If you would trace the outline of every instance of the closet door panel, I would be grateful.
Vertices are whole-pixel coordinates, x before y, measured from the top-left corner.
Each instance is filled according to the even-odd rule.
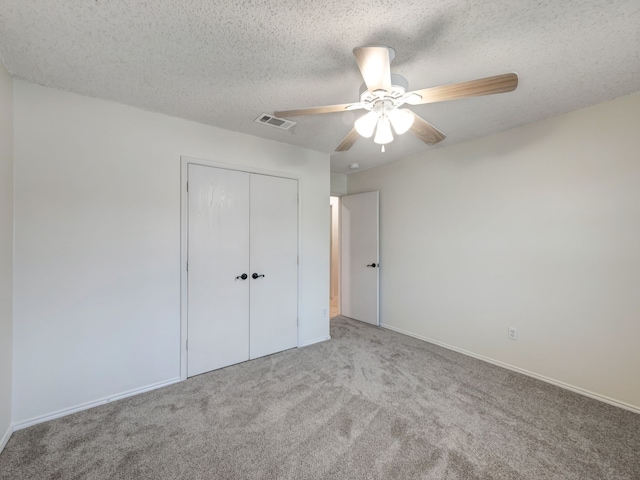
[[[250,242],[251,274],[265,275],[255,279],[251,278],[250,303],[250,358],[256,358],[297,346],[297,288],[298,280],[297,276],[298,232],[298,181],[290,179],[253,174],[251,175]]]
[[[242,172],[189,164],[188,254],[188,377],[249,359],[249,297],[250,279],[243,280],[235,278],[245,273],[249,276],[249,242],[250,174]]]

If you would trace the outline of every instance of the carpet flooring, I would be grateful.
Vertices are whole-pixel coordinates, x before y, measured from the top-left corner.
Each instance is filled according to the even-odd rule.
[[[640,416],[410,337],[348,319],[332,319],[331,341],[284,352],[195,377],[183,382],[15,432],[0,457],[0,479],[343,479],[452,479],[640,480]]]

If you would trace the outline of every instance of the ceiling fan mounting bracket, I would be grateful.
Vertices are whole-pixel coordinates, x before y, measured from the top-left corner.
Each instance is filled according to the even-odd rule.
[[[366,84],[363,83],[360,88],[360,100],[359,107],[369,111],[375,110],[381,113],[388,110],[402,106],[406,100],[405,94],[408,87],[408,82],[404,77],[395,74],[391,74],[391,90],[378,89],[373,91],[368,90]]]
[[[391,74],[391,90],[387,91],[383,89],[378,89],[372,92],[367,89],[366,83],[363,83],[360,87],[359,93],[362,102],[362,97],[364,93],[368,93],[373,96],[394,96],[394,97],[403,95],[408,89],[408,82],[405,77],[397,74]]]

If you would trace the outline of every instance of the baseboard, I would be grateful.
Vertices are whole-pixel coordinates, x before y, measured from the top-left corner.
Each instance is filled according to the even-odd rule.
[[[60,410],[52,413],[39,416],[23,421],[12,424],[13,431],[23,429],[41,423],[82,411],[129,397],[174,384],[182,380],[178,377],[165,381],[130,390],[114,395]]]
[[[299,348],[308,346],[325,341],[329,340],[332,338],[330,336],[326,336],[324,337],[320,337],[310,340],[303,342],[298,345]]]
[[[445,343],[403,330],[387,324],[381,324],[380,326],[387,329],[440,346],[447,349],[457,352],[506,369],[517,372],[559,387],[600,401],[635,413],[640,414],[640,408],[588,390],[583,389],[549,377],[487,357],[452,346]]]
[[[13,429],[10,425],[0,440],[0,453],[1,453],[8,442],[13,432]]]

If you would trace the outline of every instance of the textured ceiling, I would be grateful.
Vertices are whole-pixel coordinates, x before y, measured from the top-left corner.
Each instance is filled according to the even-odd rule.
[[[254,123],[258,115],[284,109],[357,101],[361,78],[352,53],[353,47],[366,44],[389,45],[397,51],[391,70],[408,78],[410,90],[516,71],[520,77],[519,89],[512,93],[411,107],[447,135],[442,147],[576,109],[640,90],[640,2],[636,0],[431,0],[377,0],[363,1],[249,0],[96,0],[74,1],[46,0],[0,0],[0,55],[10,73],[20,79],[135,106],[332,154],[332,172],[349,173],[347,165],[357,161],[364,169],[436,147],[428,147],[408,133],[398,138],[382,154],[371,139],[360,139],[349,152],[331,153],[351,127],[356,114],[351,112],[294,118],[299,122],[290,132]]]

